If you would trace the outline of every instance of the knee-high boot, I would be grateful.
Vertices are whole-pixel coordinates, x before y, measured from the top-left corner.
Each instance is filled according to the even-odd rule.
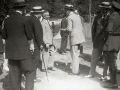
[[[117,69],[115,68],[109,68],[111,76],[111,84],[115,84],[113,85],[117,84],[116,76],[117,74]]]

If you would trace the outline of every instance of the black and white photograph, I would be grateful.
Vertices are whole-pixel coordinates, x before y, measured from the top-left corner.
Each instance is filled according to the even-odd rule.
[[[0,0],[0,90],[120,90],[120,0]]]

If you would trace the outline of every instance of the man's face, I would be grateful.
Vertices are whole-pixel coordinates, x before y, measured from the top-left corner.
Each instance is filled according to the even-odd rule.
[[[69,10],[65,10],[66,17],[67,16],[68,16],[70,12]]]
[[[111,10],[108,8],[102,8],[102,13],[104,13],[104,14],[109,12]]]

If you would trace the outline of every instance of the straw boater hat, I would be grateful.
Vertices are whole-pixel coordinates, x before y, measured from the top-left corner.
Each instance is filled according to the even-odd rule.
[[[65,7],[66,10],[74,10],[74,8],[72,4],[66,4]]]
[[[111,8],[111,6],[110,2],[102,2],[99,6],[99,7],[104,8]]]
[[[26,0],[14,0],[14,3],[13,8],[22,7],[24,7],[28,5],[25,1]]]
[[[42,6],[35,6],[33,7],[31,12],[34,13],[41,13],[45,10],[42,9]]]
[[[114,1],[112,3],[112,7],[116,7],[115,8],[120,10],[120,4]]]

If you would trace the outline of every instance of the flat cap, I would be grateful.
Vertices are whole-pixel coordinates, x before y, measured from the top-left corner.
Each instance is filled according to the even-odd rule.
[[[113,0],[112,4],[115,8],[120,9],[120,4],[114,1]]]

